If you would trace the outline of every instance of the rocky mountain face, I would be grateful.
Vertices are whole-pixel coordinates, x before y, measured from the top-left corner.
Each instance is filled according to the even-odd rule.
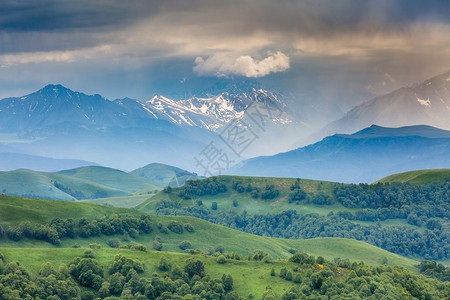
[[[220,145],[222,151],[231,153],[235,150],[230,148],[230,132],[251,133],[253,138],[246,154],[240,153],[233,159],[234,162],[256,154],[272,154],[285,150],[290,141],[283,136],[298,132],[297,128],[308,129],[305,125],[295,120],[287,113],[286,105],[272,93],[261,89],[251,88],[241,93],[222,92],[218,95],[205,98],[193,97],[189,99],[176,101],[158,95],[147,101],[140,101],[127,98],[111,101],[99,95],[88,95],[73,91],[60,85],[49,85],[40,90],[22,97],[7,98],[0,101],[0,131],[5,138],[0,148],[4,151],[58,158],[73,158],[91,161],[126,169],[141,166],[153,161],[175,164],[185,168],[195,170],[193,157],[213,141]],[[268,140],[277,139],[276,147],[268,147]],[[232,136],[233,142],[243,137]]]
[[[414,85],[410,87],[404,87],[385,95],[377,97],[354,108],[347,113],[340,119],[329,124],[320,133],[321,137],[336,133],[351,133],[374,124],[382,126],[387,126],[396,127],[422,124],[450,130],[450,72],[447,73],[434,77],[419,84]]]

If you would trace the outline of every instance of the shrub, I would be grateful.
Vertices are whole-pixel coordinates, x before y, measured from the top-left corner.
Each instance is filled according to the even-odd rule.
[[[225,247],[222,245],[217,245],[215,249],[214,248],[214,253],[219,253],[223,254],[225,251]]]
[[[184,231],[182,223],[181,223],[177,221],[170,221],[168,225],[168,229],[173,232],[178,234],[182,234]]]
[[[95,256],[95,252],[89,249],[90,250],[86,250],[84,253],[84,256],[88,258],[93,258]]]
[[[145,245],[139,244],[138,245],[134,245],[132,248],[133,250],[142,251],[144,252],[147,251],[147,247]]]
[[[120,241],[117,239],[112,239],[114,240],[110,240],[108,243],[108,245],[112,248],[119,248],[120,244]]]
[[[186,231],[191,233],[195,231],[193,226],[189,223],[185,223],[187,224],[184,224],[184,228]]]
[[[219,255],[216,260],[217,262],[217,263],[221,264],[225,264],[226,263],[226,259],[224,255]]]
[[[192,247],[192,246],[190,242],[185,240],[186,241],[182,241],[179,245],[179,248],[182,250],[191,249]]]
[[[171,265],[169,261],[165,256],[161,256],[160,260],[159,261],[158,269],[163,272],[168,271],[171,269]]]
[[[153,242],[152,246],[154,250],[158,251],[162,250],[163,246],[161,242],[158,240],[156,238]]]

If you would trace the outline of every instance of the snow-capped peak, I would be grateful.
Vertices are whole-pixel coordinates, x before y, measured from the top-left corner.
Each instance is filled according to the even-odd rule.
[[[156,95],[152,98],[144,103],[145,109],[160,119],[165,119],[177,124],[202,127],[211,130],[215,130],[223,126],[227,123],[234,119],[239,119],[243,117],[247,108],[252,104],[267,105],[273,107],[284,107],[284,104],[272,93],[266,90],[254,88],[245,93],[235,94],[224,92],[218,95],[207,98],[202,98],[194,97],[184,100],[175,101],[160,95]],[[274,119],[274,123],[280,120]]]

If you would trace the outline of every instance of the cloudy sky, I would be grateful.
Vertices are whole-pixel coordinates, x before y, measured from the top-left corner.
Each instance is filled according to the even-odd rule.
[[[110,99],[125,97],[146,99],[157,93],[164,94],[200,88],[220,78],[252,78],[271,88],[287,90],[300,99],[334,102],[346,109],[372,95],[385,93],[395,88],[423,80],[450,70],[450,1],[388,0],[363,1],[359,0],[312,0],[308,1],[228,0],[127,0],[44,0],[38,1],[16,0],[1,0],[0,5],[0,97],[19,96],[36,90],[49,83],[60,83],[72,89],[88,93],[99,93]]]

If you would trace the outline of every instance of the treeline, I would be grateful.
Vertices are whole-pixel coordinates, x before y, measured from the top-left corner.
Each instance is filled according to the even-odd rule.
[[[185,182],[185,184],[178,193],[178,196],[185,200],[190,199],[194,196],[216,195],[220,193],[223,193],[227,191],[227,186],[222,182],[217,179],[217,177],[211,177],[206,179],[200,180],[189,180]],[[165,188],[164,192],[171,193],[172,189]]]
[[[434,261],[427,261],[425,260],[420,263],[419,267],[420,273],[426,276],[432,277],[444,282],[450,282],[450,269],[449,267],[445,267],[442,263],[438,263]]]
[[[404,206],[411,205],[421,206],[422,205],[435,205],[433,206],[445,205],[448,210],[450,195],[450,179],[442,182],[421,184],[397,183],[384,184],[380,183],[371,185],[367,184],[337,184],[333,192],[336,200],[344,206],[350,208],[400,208]]]
[[[187,260],[182,267],[163,260],[159,265],[160,273],[153,273],[151,277],[142,277],[145,265],[141,260],[127,258],[118,254],[111,265],[105,267],[94,258],[88,257],[78,257],[72,260],[68,265],[62,264],[57,270],[48,261],[43,264],[37,276],[33,276],[18,262],[4,263],[0,253],[0,299],[109,299],[140,299],[225,299],[230,300],[239,298],[238,294],[233,290],[233,278],[229,275],[224,274],[221,278],[214,278],[206,273],[203,262],[197,259],[191,258]]]
[[[146,215],[141,216],[119,215],[114,215],[107,217],[98,218],[90,220],[84,217],[78,220],[55,218],[47,224],[33,224],[28,221],[22,222],[16,226],[9,226],[6,230],[6,234],[8,238],[14,241],[19,241],[24,238],[29,238],[45,241],[59,246],[62,238],[72,238],[81,237],[85,238],[94,236],[105,235],[125,234],[135,238],[141,233],[150,233],[152,230],[152,223],[150,217]],[[3,238],[3,229],[0,225],[0,239]]]
[[[331,212],[328,216],[320,216],[316,214],[299,215],[294,209],[277,214],[259,215],[248,215],[245,211],[240,214],[224,211],[212,213],[208,208],[201,206],[182,207],[175,202],[161,201],[156,208],[157,214],[170,215],[186,215],[201,218],[214,223],[223,225],[231,228],[258,235],[294,239],[306,239],[320,237],[339,237],[360,240],[392,252],[407,256],[419,256],[429,259],[448,259],[450,254],[450,246],[448,242],[448,231],[443,227],[436,227],[432,230],[419,231],[407,226],[396,226],[382,227],[378,225],[362,225],[353,223]]]
[[[447,285],[434,280],[425,279],[401,267],[380,266],[374,267],[367,266],[362,263],[352,263],[338,259],[333,262],[327,261],[321,257],[316,258],[300,253],[296,253],[288,260],[296,265],[292,267],[282,267],[279,271],[272,268],[270,276],[278,276],[287,281],[294,282],[296,286],[285,292],[281,298],[286,299],[447,299],[450,295],[450,291]],[[269,288],[264,294],[263,299],[277,299]]]

